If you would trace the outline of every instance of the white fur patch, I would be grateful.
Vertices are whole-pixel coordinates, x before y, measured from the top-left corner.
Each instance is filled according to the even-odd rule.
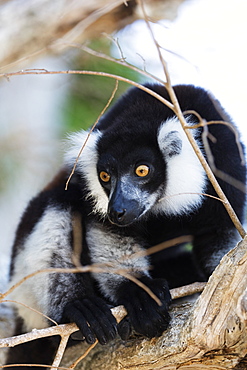
[[[133,254],[144,249],[136,240],[131,237],[125,237],[111,232],[99,224],[90,226],[87,232],[86,236],[93,264],[94,263],[103,263],[107,264],[112,263],[115,269],[125,269],[125,271],[132,275],[138,276],[139,274],[149,276],[148,270],[149,266],[149,261],[147,256],[136,258],[132,258]],[[125,279],[122,275],[114,274],[109,268],[109,273],[93,273],[94,277],[98,282],[102,293],[109,298],[114,301],[115,290],[118,286]]]
[[[173,215],[185,213],[197,208],[202,204],[203,196],[200,194],[204,192],[206,186],[207,180],[205,172],[194,151],[187,137],[182,128],[178,118],[175,117],[164,122],[160,128],[158,135],[158,143],[166,161],[167,165],[167,182],[164,194],[155,208],[155,211]],[[169,147],[176,136],[180,147],[179,154],[169,155],[173,151]],[[192,129],[194,136],[196,135],[196,129]]]
[[[58,210],[54,208],[48,208],[30,235],[26,239],[22,248],[16,257],[15,264],[14,275],[10,282],[11,286],[18,282],[22,278],[36,271],[43,269],[50,268],[52,259],[54,252],[58,252],[65,263],[71,261],[70,237],[71,225],[71,217],[70,212]],[[51,276],[46,273],[40,273],[28,279],[11,293],[10,299],[18,301],[47,315],[50,309],[51,301],[50,296],[52,293],[50,289]],[[36,328],[38,329],[47,327],[47,322],[44,317],[23,306],[16,304],[15,306],[18,310],[19,314],[24,320],[27,331]]]
[[[65,155],[65,160],[67,164],[71,167],[73,167],[80,151],[86,141],[85,146],[82,151],[77,164],[77,167],[80,173],[83,175],[87,182],[89,191],[90,191],[89,196],[94,202],[95,212],[98,212],[103,215],[106,215],[108,206],[108,198],[103,189],[98,179],[97,170],[97,163],[98,159],[97,148],[97,143],[102,134],[98,130],[91,133],[88,138],[89,131],[81,131],[71,135],[69,137],[70,148]]]

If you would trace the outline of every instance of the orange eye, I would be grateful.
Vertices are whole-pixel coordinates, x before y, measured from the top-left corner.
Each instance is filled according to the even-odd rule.
[[[110,180],[110,176],[107,172],[103,171],[101,171],[99,175],[101,180],[104,182],[109,182]]]
[[[146,165],[141,165],[137,167],[135,171],[136,175],[140,177],[144,177],[148,175],[149,173],[149,167]]]

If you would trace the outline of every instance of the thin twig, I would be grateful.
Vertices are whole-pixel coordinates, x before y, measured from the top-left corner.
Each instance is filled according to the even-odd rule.
[[[200,161],[209,179],[220,199],[222,199],[224,205],[232,221],[239,233],[242,238],[244,238],[246,234],[246,233],[241,223],[231,205],[221,188],[216,179],[211,169],[203,155],[200,150],[192,134],[189,130],[185,129],[185,132],[190,142]],[[181,118],[180,122],[183,121],[182,111],[181,113],[180,120]],[[184,123],[185,125],[185,120]]]
[[[51,367],[53,370],[57,370],[61,362],[65,351],[67,346],[68,341],[70,337],[71,333],[69,333],[65,335],[61,335],[61,338],[58,349],[57,348],[56,354]]]
[[[161,47],[157,41],[154,35],[150,22],[146,13],[144,5],[142,0],[138,0],[138,3],[141,8],[144,18],[144,20],[151,36],[153,42],[155,46],[158,53],[159,59],[163,68],[164,73],[166,78],[166,82],[163,82],[163,83],[166,87],[172,84],[171,83],[170,75],[168,72],[167,64],[162,55],[161,51]]]
[[[199,122],[198,124],[195,124],[191,126],[187,126],[184,128],[189,129],[193,129],[201,127],[205,128],[206,126],[218,124],[223,125],[225,125],[234,133],[235,137],[235,142],[238,148],[239,153],[241,160],[241,164],[245,166],[245,157],[242,146],[240,140],[240,136],[239,132],[235,126],[228,122],[223,120],[217,120],[207,121],[201,117],[201,115],[197,112],[193,110],[183,111],[183,115],[192,114],[196,116],[198,118]]]
[[[75,266],[77,267],[81,267],[80,258],[83,246],[83,238],[82,221],[82,217],[81,213],[77,212],[72,215],[72,227],[73,243],[73,247],[72,260]]]
[[[98,123],[101,117],[102,117],[106,110],[108,108],[112,101],[113,100],[118,88],[118,80],[116,80],[114,89],[107,103],[101,112],[96,121],[89,131],[87,136],[81,148],[75,161],[75,163],[68,179],[66,183],[65,190],[69,189],[68,188],[68,185],[74,173],[80,156],[88,141],[91,134]]]
[[[76,324],[72,323],[73,324],[69,323],[70,324],[61,324],[57,326],[54,326],[43,329],[34,329],[30,332],[16,336],[14,336],[7,338],[0,339],[0,348],[13,347],[20,344],[24,343],[41,338],[59,335],[59,336],[70,333],[71,334],[79,330]]]
[[[128,256],[128,259],[138,258],[154,254],[163,250],[183,243],[187,243],[192,242],[193,238],[191,235],[183,235],[185,236],[180,236],[158,244],[154,246],[144,250],[139,251],[130,256]],[[124,256],[119,260],[121,261],[127,258]]]
[[[123,276],[129,280],[133,282],[145,291],[160,307],[162,305],[161,300],[154,294],[150,288],[139,280],[139,279],[132,275],[128,273],[126,273],[124,269],[118,269],[119,272],[123,272],[121,274],[121,276]]]
[[[167,64],[163,57],[161,52],[160,47],[154,36],[153,32],[146,15],[144,6],[142,0],[138,0],[139,3],[142,9],[145,21],[158,52],[160,61],[163,67],[164,72],[166,77],[166,81],[165,86],[166,87],[173,105],[173,109],[172,109],[177,116],[193,149],[201,163],[214,189],[218,195],[220,199],[222,199],[224,205],[231,219],[237,230],[242,238],[245,238],[246,232],[236,214],[230,203],[222,190],[214,175],[214,174],[199,148],[195,139],[191,132],[187,127],[186,121],[173,88],[168,70]]]
[[[225,201],[220,198],[206,193],[202,193],[188,192],[184,192],[182,193],[178,193],[167,196],[165,196],[159,199],[159,202],[163,201],[165,199],[169,199],[169,198],[181,195],[190,194],[200,195],[208,197],[219,201],[223,203],[225,203],[223,202]]]
[[[5,299],[0,301],[2,302],[0,303],[14,303],[18,305],[20,305],[31,310],[32,311],[42,316],[55,325],[58,326],[58,323],[54,320],[50,318],[50,317],[39,311],[21,302],[14,300],[8,300],[10,299],[6,300]]]
[[[89,54],[102,59],[107,60],[119,65],[124,66],[132,70],[149,78],[151,78],[158,82],[162,84],[164,83],[164,81],[156,76],[149,72],[147,72],[145,68],[143,70],[137,67],[126,61],[126,59],[121,57],[121,59],[117,59],[110,56],[101,52],[96,51],[88,47],[89,46],[73,43],[68,44],[73,47],[78,48],[84,51]],[[118,42],[117,44],[120,51],[122,49],[120,48]],[[122,50],[119,54],[122,55]],[[142,59],[143,60],[142,56],[140,56]]]
[[[109,73],[84,70],[70,70],[50,71],[42,69],[29,69],[27,70],[22,70],[17,72],[5,73],[0,74],[0,77],[7,78],[9,79],[10,77],[26,75],[52,75],[63,74],[72,75],[76,74],[83,75],[88,75],[105,77],[121,81],[136,87],[146,92],[160,101],[164,104],[169,108],[174,111],[174,107],[173,104],[161,96],[157,93],[143,85],[139,84],[139,83],[124,77],[117,75]]]
[[[155,299],[158,304],[160,304],[159,300],[151,291],[148,287],[147,287],[140,281],[128,272],[132,270],[127,268],[125,269],[119,268],[117,262],[111,262],[107,263],[101,263],[83,266],[79,266],[75,268],[50,268],[38,270],[26,276],[13,285],[9,290],[4,293],[2,293],[0,299],[1,301],[15,289],[22,284],[28,279],[33,277],[38,274],[43,273],[84,273],[88,272],[101,273],[106,273],[117,274],[126,278],[134,282],[139,286],[143,288],[153,299]]]
[[[176,288],[171,289],[170,291],[172,299],[173,300],[187,296],[202,292],[202,291],[205,287],[207,283],[205,282],[196,282],[182,287]]]
[[[69,366],[69,369],[74,369],[77,365],[80,362],[85,358],[94,347],[98,344],[98,340],[96,338],[96,341],[91,345],[90,346],[80,357]]]
[[[90,266],[84,266],[79,269],[77,268],[68,269],[60,268],[50,268],[38,270],[25,276],[21,279],[15,284],[11,287],[4,293],[0,293],[0,302],[7,296],[13,292],[13,290],[14,290],[26,281],[26,280],[31,278],[38,274],[43,273],[73,273],[84,272],[88,272],[91,270]]]

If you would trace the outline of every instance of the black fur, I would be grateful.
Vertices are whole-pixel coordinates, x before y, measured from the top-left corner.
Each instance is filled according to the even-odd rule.
[[[126,93],[101,120],[94,132],[98,139],[92,152],[92,164],[83,154],[67,191],[64,190],[65,183],[72,166],[74,158],[70,158],[60,176],[30,203],[20,222],[13,249],[11,268],[11,281],[17,278],[18,266],[23,263],[22,253],[29,247],[28,237],[36,232],[45,223],[53,236],[53,224],[43,220],[51,210],[65,218],[79,212],[82,217],[83,243],[80,259],[83,266],[92,262],[100,263],[108,259],[138,278],[157,295],[161,302],[160,306],[143,290],[127,279],[111,272],[98,274],[51,274],[49,284],[49,300],[44,312],[58,322],[75,321],[88,343],[93,343],[97,338],[102,345],[115,338],[117,331],[123,339],[127,339],[133,327],[138,333],[151,338],[161,335],[169,323],[169,312],[170,296],[168,286],[173,287],[199,280],[207,279],[223,255],[235,245],[237,239],[234,227],[222,203],[210,197],[205,197],[185,212],[177,206],[177,211],[172,213],[164,209],[156,210],[165,195],[170,174],[169,161],[181,155],[184,143],[177,130],[172,130],[164,137],[169,143],[168,148],[161,149],[158,139],[160,127],[168,120],[174,117],[174,113],[163,104],[145,92],[135,88]],[[244,184],[246,175],[245,165],[241,164],[241,158],[234,133],[227,125],[213,124],[208,126],[208,130],[215,141],[208,140],[216,167]],[[227,121],[234,125],[220,105],[204,89],[181,85],[174,88],[183,112],[194,110],[206,121]],[[68,244],[63,240],[48,241],[47,247],[52,251],[50,259],[46,261],[48,267],[72,267],[73,263],[62,256],[72,255],[73,237],[72,226],[67,223],[60,231],[68,235]],[[136,250],[141,250],[181,235],[193,235],[193,253],[180,246],[138,260],[129,258]],[[219,178],[221,186],[241,221],[242,220],[245,200],[245,193]],[[116,322],[110,311],[108,303],[115,305],[124,304],[128,312],[127,318],[117,326]],[[27,362],[27,358],[15,349],[10,351],[8,363]],[[147,85],[168,100],[169,96],[165,88],[157,85]],[[205,179],[205,187],[200,191],[215,196],[215,191],[209,181]],[[143,177],[137,176],[135,170],[141,165],[147,165],[149,172]],[[107,182],[98,178],[101,171],[108,172],[112,176]],[[202,146],[201,134],[203,128],[198,128],[195,134],[197,142]],[[105,211],[100,208],[104,202],[105,197],[109,197],[109,204]],[[196,115],[190,115],[189,120],[196,124],[198,120]],[[37,264],[36,250],[33,244],[33,262]],[[37,290],[47,294],[42,286],[37,286]],[[93,174],[94,181],[90,184],[89,177]],[[97,157],[95,168],[93,164],[95,153]],[[97,197],[95,191],[99,191],[101,202]],[[43,251],[39,243],[38,250]],[[144,270],[151,267],[150,271]]]

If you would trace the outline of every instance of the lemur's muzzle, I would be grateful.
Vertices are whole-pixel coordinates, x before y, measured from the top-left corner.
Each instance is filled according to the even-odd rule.
[[[119,226],[127,226],[131,224],[137,220],[141,216],[143,212],[145,207],[138,202],[138,200],[131,198],[130,194],[126,194],[122,191],[121,186],[117,185],[109,201],[108,210],[108,218],[110,222]]]

